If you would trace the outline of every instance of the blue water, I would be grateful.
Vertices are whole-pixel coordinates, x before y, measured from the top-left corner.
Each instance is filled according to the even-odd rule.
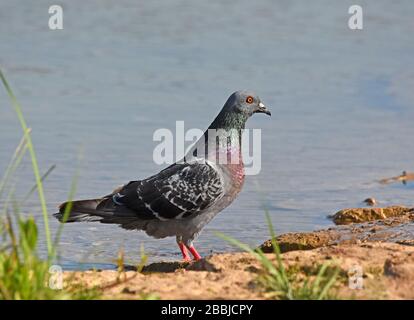
[[[260,175],[248,177],[244,189],[235,203],[219,215],[207,226],[197,242],[201,254],[230,250],[230,245],[213,235],[216,230],[255,245],[268,238],[264,209],[269,210],[277,232],[305,231],[332,225],[326,216],[344,207],[360,206],[365,197],[376,197],[382,205],[398,204],[414,205],[414,185],[379,185],[375,180],[414,170],[414,36],[414,2],[407,0],[392,4],[388,1],[358,1],[364,10],[364,31],[350,31],[347,26],[349,4],[342,1],[244,1],[212,1],[201,3],[190,1],[60,1],[64,10],[64,30],[50,31],[47,24],[50,1],[0,1],[0,63],[22,105],[33,136],[41,168],[45,172],[53,163],[57,166],[44,185],[50,213],[67,197],[73,177],[80,166],[76,198],[88,198],[106,194],[115,187],[130,180],[143,178],[163,169],[152,161],[152,151],[156,144],[151,137],[158,128],[175,128],[175,121],[184,120],[187,128],[206,128],[231,93],[238,89],[254,89],[273,112],[272,119],[259,114],[249,121],[248,128],[262,128],[262,169]],[[84,223],[65,226],[60,248],[61,262],[73,269],[81,262],[112,264],[122,246],[129,263],[138,262],[141,244],[152,260],[180,258],[174,239],[155,240],[140,232],[125,231],[115,226]],[[18,122],[3,88],[0,92],[0,173],[4,170],[21,136]],[[16,178],[16,198],[22,197],[34,184],[30,162],[25,159]],[[22,208],[24,214],[33,214],[40,221],[41,215],[35,194]],[[51,231],[55,232],[59,224],[51,217]],[[45,253],[45,243],[41,236],[41,252]]]

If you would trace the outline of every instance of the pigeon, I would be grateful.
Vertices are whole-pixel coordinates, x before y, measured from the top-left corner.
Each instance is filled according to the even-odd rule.
[[[236,91],[230,96],[217,116],[205,132],[183,158],[154,175],[142,180],[132,181],[116,189],[111,193],[101,198],[64,202],[59,207],[59,212],[53,215],[61,222],[96,221],[107,224],[116,224],[127,230],[143,230],[146,234],[155,238],[175,237],[184,261],[191,261],[190,252],[195,261],[202,258],[195,248],[193,242],[199,235],[204,226],[208,223],[221,211],[233,202],[241,190],[243,185],[245,176],[241,148],[242,131],[248,118],[256,113],[263,113],[271,116],[270,112],[255,93],[248,91]]]

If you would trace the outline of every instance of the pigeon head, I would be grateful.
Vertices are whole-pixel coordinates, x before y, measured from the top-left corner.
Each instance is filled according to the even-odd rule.
[[[249,91],[236,91],[229,97],[224,106],[219,114],[210,126],[210,128],[215,128],[232,129],[230,128],[240,129],[244,128],[246,122],[249,117],[256,113],[264,113],[270,116],[272,114],[261,101],[259,97],[253,92]]]
[[[256,113],[264,113],[270,116],[271,112],[267,109],[260,99],[254,92],[244,91],[236,91],[230,96],[225,105],[225,108],[228,108],[228,111],[231,111],[241,113],[249,117]]]

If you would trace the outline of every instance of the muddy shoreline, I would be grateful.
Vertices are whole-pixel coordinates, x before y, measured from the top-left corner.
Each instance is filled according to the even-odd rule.
[[[341,210],[331,218],[341,225],[317,231],[304,233],[289,233],[281,235],[277,238],[282,254],[282,262],[288,270],[293,270],[299,275],[299,279],[314,276],[316,267],[327,261],[340,270],[334,289],[336,298],[345,299],[414,299],[414,209],[401,207],[387,208],[358,208]],[[258,282],[258,278],[263,271],[259,262],[250,253],[223,253],[212,255],[194,263],[172,262],[160,262],[146,265],[140,273],[133,271],[118,272],[113,270],[69,271],[65,272],[65,278],[90,287],[95,286],[101,289],[104,299],[144,299],[148,298],[171,299],[266,299],[270,297],[268,291]],[[269,259],[275,260],[271,243],[269,239],[260,247]],[[350,284],[350,278],[356,270],[360,273],[362,287],[354,288]],[[361,222],[365,218],[369,221]]]

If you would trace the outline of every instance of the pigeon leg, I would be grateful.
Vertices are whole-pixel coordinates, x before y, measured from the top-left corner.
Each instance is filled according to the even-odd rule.
[[[180,249],[183,256],[183,260],[187,262],[191,261],[191,257],[189,255],[187,251],[187,247],[185,246],[183,242],[179,242],[178,245]]]
[[[201,259],[202,258],[193,245],[190,245],[192,246],[188,246],[190,247],[188,248],[191,253],[196,261]]]

